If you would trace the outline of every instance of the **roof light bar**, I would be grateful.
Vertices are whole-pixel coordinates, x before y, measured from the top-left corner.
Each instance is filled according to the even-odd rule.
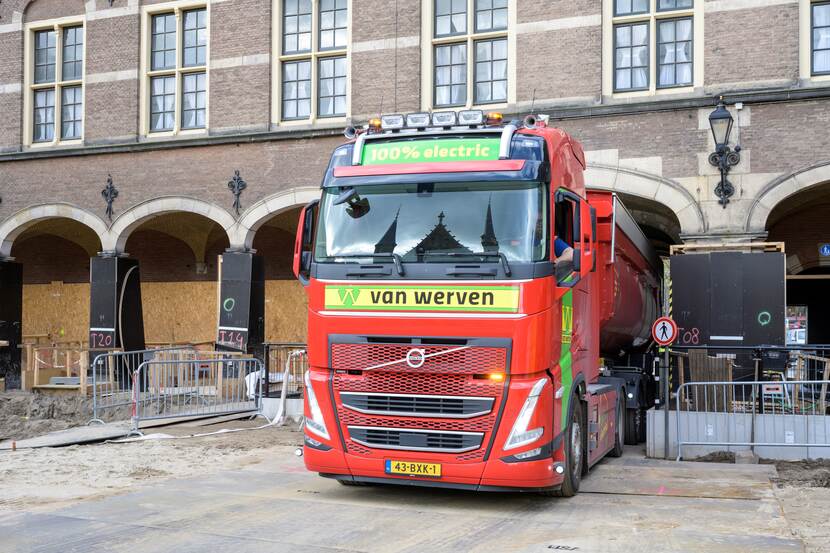
[[[466,125],[473,126],[482,124],[484,121],[484,115],[483,111],[479,110],[464,110],[458,112],[458,121],[459,125]]]
[[[412,114],[406,114],[406,126],[412,128],[427,128],[430,124],[430,113],[414,113]]]
[[[450,127],[455,126],[457,121],[456,112],[452,111],[446,111],[444,112],[434,112],[432,115],[432,122],[433,126],[446,127]]]
[[[398,130],[403,128],[405,124],[405,119],[403,115],[399,114],[392,114],[388,115],[384,115],[381,117],[382,125],[383,130]]]

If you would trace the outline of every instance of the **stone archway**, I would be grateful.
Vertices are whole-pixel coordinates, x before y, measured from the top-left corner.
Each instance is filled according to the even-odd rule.
[[[165,214],[177,212],[191,213],[203,216],[215,222],[223,228],[229,235],[236,222],[229,212],[211,203],[191,197],[177,197],[172,196],[157,198],[143,202],[129,209],[123,213],[114,221],[105,238],[102,242],[104,251],[116,253],[124,253],[126,244],[131,233],[143,223],[151,219]],[[230,246],[234,246],[233,240]]]
[[[320,187],[298,187],[274,194],[257,202],[244,212],[239,221],[230,234],[231,247],[240,246],[246,249],[251,249],[256,232],[262,225],[275,215],[290,209],[302,206],[315,199],[320,199]]]
[[[102,219],[93,213],[73,205],[64,203],[44,204],[29,207],[17,212],[0,224],[0,258],[9,257],[14,240],[29,228],[39,222],[51,219],[65,218],[79,222],[92,230],[98,237],[104,249],[106,248],[106,239],[110,231]]]
[[[703,234],[707,229],[707,224],[700,206],[690,192],[674,180],[638,170],[613,165],[591,162],[586,169],[585,178],[588,188],[608,190],[645,198],[666,206],[675,214],[680,224],[681,235],[692,235]]]
[[[767,224],[767,219],[776,206],[788,197],[812,187],[830,181],[830,159],[781,176],[771,181],[763,187],[752,203],[748,211],[745,226],[746,232],[764,232]]]

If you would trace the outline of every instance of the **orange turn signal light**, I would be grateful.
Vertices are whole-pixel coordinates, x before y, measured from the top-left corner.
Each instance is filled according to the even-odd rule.
[[[506,376],[502,373],[489,373],[488,376],[489,380],[497,382],[503,382],[505,377]]]
[[[486,115],[486,124],[490,126],[499,125],[503,124],[503,114],[499,112],[488,112]]]

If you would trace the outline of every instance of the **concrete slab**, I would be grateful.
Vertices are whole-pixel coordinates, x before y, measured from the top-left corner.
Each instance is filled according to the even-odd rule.
[[[801,552],[804,545],[794,537],[771,492],[769,478],[775,469],[767,466],[675,463],[642,459],[640,452],[630,450],[623,458],[601,463],[584,481],[582,493],[571,499],[551,499],[532,494],[491,494],[390,486],[347,488],[307,472],[291,447],[279,447],[268,461],[242,470],[226,471],[209,478],[198,477],[169,480],[139,488],[133,492],[45,512],[0,513],[0,533],[3,551],[98,552],[214,551],[227,549],[236,551],[417,553],[428,552],[538,552],[556,550],[599,552]]]
[[[0,443],[0,450],[23,449],[41,447],[57,447],[75,444],[80,444],[93,442],[122,437],[129,433],[131,426],[129,422],[119,422],[79,427],[53,432],[38,437],[16,441],[6,440]]]

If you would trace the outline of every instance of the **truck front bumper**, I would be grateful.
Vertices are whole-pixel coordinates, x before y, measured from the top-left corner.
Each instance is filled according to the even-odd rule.
[[[320,473],[324,477],[361,482],[492,491],[535,491],[557,489],[564,479],[556,470],[558,464],[551,458],[522,462],[506,462],[496,458],[476,463],[449,463],[433,458],[419,458],[411,452],[399,451],[383,451],[383,457],[367,457],[345,453],[335,448],[325,451],[305,445],[304,450],[304,460],[308,470]],[[385,459],[402,459],[418,462],[440,463],[442,476],[435,478],[386,474],[385,469]]]

